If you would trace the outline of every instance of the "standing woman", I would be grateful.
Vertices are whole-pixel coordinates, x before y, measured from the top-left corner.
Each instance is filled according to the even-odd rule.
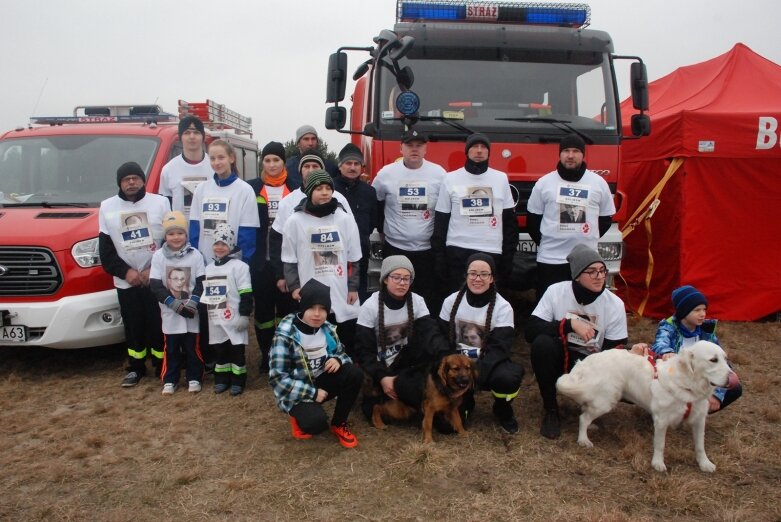
[[[514,316],[512,307],[496,290],[495,277],[496,269],[493,256],[483,253],[471,254],[467,261],[466,281],[459,291],[445,298],[439,318],[441,330],[458,351],[476,361],[479,374],[478,384],[480,388],[490,390],[494,397],[493,413],[504,430],[512,434],[517,433],[519,427],[510,402],[518,395],[523,375],[523,367],[511,361],[510,355],[514,340]],[[465,413],[474,408],[474,398],[465,398]]]
[[[430,315],[424,299],[410,289],[415,276],[414,266],[406,256],[396,255],[387,257],[382,261],[380,277],[381,288],[364,302],[359,312],[355,338],[355,348],[358,361],[375,386],[383,391],[381,397],[363,397],[363,413],[370,418],[373,404],[390,399],[399,400],[416,409],[422,404],[427,366],[449,351],[449,346],[438,330],[436,322]]]
[[[269,352],[276,325],[288,314],[296,310],[297,306],[288,293],[280,291],[277,285],[276,272],[270,260],[268,238],[279,208],[280,201],[297,188],[285,169],[285,149],[281,143],[272,141],[264,146],[261,153],[261,162],[262,170],[259,177],[248,181],[254,192],[261,226],[257,230],[256,251],[250,262],[253,291],[255,295],[255,332],[261,356],[259,367],[261,373],[267,373],[269,365]]]
[[[215,257],[212,247],[215,239],[215,231],[220,223],[227,223],[236,238],[235,248],[230,252],[231,256],[247,263],[255,253],[258,228],[260,224],[253,191],[247,183],[238,177],[236,166],[236,154],[231,144],[221,138],[211,142],[208,148],[209,161],[214,173],[213,178],[198,185],[193,195],[190,210],[189,235],[191,246],[199,250],[208,265]],[[210,347],[208,335],[208,313],[204,304],[200,304],[199,309],[201,348],[207,369],[214,368],[214,354]]]

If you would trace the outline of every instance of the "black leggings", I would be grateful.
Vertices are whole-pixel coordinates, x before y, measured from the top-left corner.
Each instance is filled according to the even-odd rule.
[[[347,419],[359,393],[363,380],[363,371],[350,363],[343,365],[334,373],[324,373],[315,379],[315,387],[324,389],[328,394],[326,401],[336,397],[336,403],[333,416],[330,425],[337,426],[346,423]],[[301,430],[308,434],[318,434],[328,429],[328,424],[327,414],[320,403],[312,402],[301,402],[290,410],[289,414],[294,417]]]

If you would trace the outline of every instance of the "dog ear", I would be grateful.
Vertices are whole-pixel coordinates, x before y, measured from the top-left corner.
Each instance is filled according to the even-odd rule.
[[[441,383],[446,384],[447,382],[448,363],[446,361],[447,357],[444,357],[441,361],[437,373],[439,377]]]

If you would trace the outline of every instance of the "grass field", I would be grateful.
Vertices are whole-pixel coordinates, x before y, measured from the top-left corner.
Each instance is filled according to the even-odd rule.
[[[514,403],[522,429],[516,436],[505,435],[492,421],[488,393],[478,394],[478,407],[467,438],[435,434],[435,444],[422,445],[419,425],[393,425],[383,433],[371,427],[356,409],[350,419],[360,443],[355,450],[344,450],[329,433],[304,442],[291,439],[286,416],[276,410],[268,384],[256,374],[257,348],[248,347],[250,374],[248,389],[243,396],[213,395],[209,379],[202,393],[161,396],[161,384],[147,377],[134,389],[120,389],[124,359],[120,348],[65,351],[0,348],[0,520],[91,520],[110,521],[165,520],[294,520],[493,521],[516,520],[618,521],[650,520],[781,521],[781,441],[779,425],[781,418],[781,323],[722,323],[719,335],[743,382],[744,395],[736,404],[708,418],[705,449],[718,468],[714,474],[701,474],[694,460],[690,433],[686,428],[668,433],[666,460],[669,472],[662,474],[651,469],[652,425],[649,415],[626,403],[601,419],[591,438],[596,447],[587,451],[576,444],[578,411],[563,400],[563,436],[554,442],[539,436],[540,399],[530,367],[526,342],[518,337],[516,358],[527,370],[520,398]],[[651,341],[656,323],[646,319],[629,318],[632,341]]]

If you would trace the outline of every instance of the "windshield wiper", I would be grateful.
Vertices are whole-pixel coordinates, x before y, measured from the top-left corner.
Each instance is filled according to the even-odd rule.
[[[550,124],[560,130],[566,130],[576,134],[582,138],[587,144],[592,144],[594,143],[591,137],[570,125],[570,121],[555,119],[556,118],[534,117],[503,117],[495,119],[502,121],[527,122],[537,122]]]
[[[445,123],[456,129],[466,133],[470,135],[476,132],[459,123],[451,119],[446,118],[442,116],[419,116],[419,121],[437,121]]]
[[[45,201],[39,202],[0,203],[4,207],[35,207],[39,206],[45,208],[54,208],[67,207],[84,208],[88,207],[89,203],[61,202],[52,202]]]

